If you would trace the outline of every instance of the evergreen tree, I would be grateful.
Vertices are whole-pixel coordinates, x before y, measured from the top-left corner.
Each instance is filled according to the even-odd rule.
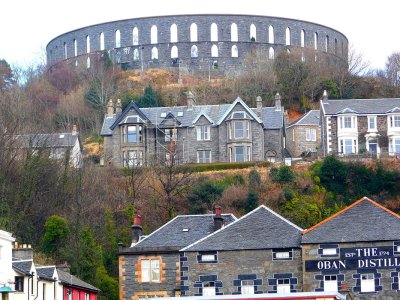
[[[43,239],[43,252],[57,260],[61,260],[64,258],[65,250],[69,237],[70,233],[69,225],[66,219],[60,216],[54,215],[49,217],[46,222],[44,226],[45,227],[45,231]]]
[[[258,200],[259,200],[258,196],[255,192],[251,191],[248,194],[246,201],[244,205],[244,206],[246,213],[247,213],[253,210],[258,207]]]
[[[139,98],[136,102],[136,103],[140,108],[147,107],[155,107],[159,106],[159,101],[157,95],[154,91],[150,85],[145,88],[143,97]]]

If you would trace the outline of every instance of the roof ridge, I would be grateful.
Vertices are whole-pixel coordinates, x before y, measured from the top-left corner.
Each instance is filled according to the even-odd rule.
[[[364,201],[368,201],[378,207],[395,216],[400,219],[400,216],[395,213],[392,211],[384,207],[378,203],[372,200],[365,196],[343,209],[337,212],[331,216],[327,218],[307,229],[303,232],[303,236],[304,235],[316,228],[333,219],[352,208],[360,203]]]

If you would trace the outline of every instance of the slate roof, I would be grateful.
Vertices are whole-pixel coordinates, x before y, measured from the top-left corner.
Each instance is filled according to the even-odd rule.
[[[327,115],[333,115],[341,113],[344,113],[346,109],[356,112],[358,114],[384,114],[397,107],[400,107],[400,98],[381,98],[377,99],[349,99],[333,100],[329,100],[325,103],[322,99],[321,102],[321,106],[326,116]]]
[[[43,267],[36,267],[36,270],[38,275],[40,279],[47,280],[54,280],[54,276],[55,266],[45,266]]]
[[[265,206],[262,205],[256,209],[227,226],[204,238],[182,249],[181,251],[217,251],[263,249],[286,248],[299,248],[300,246],[302,229],[292,223]]]
[[[139,251],[151,248],[176,247],[176,249],[180,249],[208,235],[214,231],[214,214],[208,214],[204,215],[181,215],[176,217],[130,248]],[[225,226],[236,220],[235,216],[231,214],[222,214]]]
[[[99,291],[99,289],[92,285],[83,281],[67,272],[57,269],[58,279],[63,285],[73,286],[89,290],[95,291]]]
[[[180,124],[181,127],[189,127],[194,126],[194,122],[202,113],[212,120],[213,125],[217,124],[233,107],[238,102],[244,103],[247,106],[239,97],[231,104],[207,105],[194,105],[191,109],[187,106],[141,108],[129,105],[123,112],[118,118],[115,114],[112,116],[105,115],[101,132],[102,137],[112,135],[112,131],[123,119],[125,114],[131,109],[138,109],[140,110],[139,114],[143,114],[150,124],[159,125],[166,118],[161,116],[162,113],[168,116],[169,112],[175,117]],[[274,107],[263,107],[263,117],[262,121],[265,129],[280,129],[283,125],[283,106],[280,111],[276,111]],[[252,108],[248,111],[257,119],[255,108]]]
[[[400,240],[400,216],[382,206],[366,197],[364,197],[353,204],[305,231],[302,238],[302,244],[313,243],[327,243],[362,242],[396,240]]]
[[[78,139],[78,135],[70,133],[55,133],[51,134],[30,134],[20,135],[16,136],[17,142],[18,147],[25,148],[31,148],[29,147],[36,148],[53,148],[72,147],[75,145]]]
[[[302,125],[315,126],[319,126],[320,120],[320,111],[318,110],[311,110],[299,118],[292,122],[287,126],[288,128],[297,125]]]
[[[12,266],[14,270],[24,275],[26,275],[30,274],[33,262],[32,260],[22,260],[20,261],[12,261]]]

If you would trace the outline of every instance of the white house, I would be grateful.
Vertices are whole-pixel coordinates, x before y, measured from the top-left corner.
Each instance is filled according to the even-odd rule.
[[[12,265],[12,244],[15,240],[11,233],[1,230],[0,231],[0,300],[6,300],[10,299],[8,294],[13,291],[13,287],[12,283],[13,281],[12,272],[13,274]]]

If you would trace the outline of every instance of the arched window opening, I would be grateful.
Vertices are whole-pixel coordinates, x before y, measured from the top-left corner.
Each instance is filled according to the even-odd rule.
[[[132,39],[133,45],[139,45],[139,35],[138,28],[136,27],[134,27],[132,31]]]
[[[211,48],[211,56],[214,57],[218,57],[218,49],[217,45],[213,45]]]
[[[325,39],[325,52],[328,52],[329,46],[329,36],[327,35]]]
[[[105,50],[105,43],[104,34],[105,33],[101,32],[99,37],[100,39],[100,50]]]
[[[121,37],[120,30],[116,30],[115,35],[115,47],[117,48],[121,47]]]
[[[236,23],[232,23],[231,26],[231,41],[234,42],[238,42],[238,28]]]
[[[275,43],[274,42],[274,30],[273,26],[270,25],[268,31],[268,42],[271,44]]]
[[[301,47],[305,47],[305,30],[303,30],[305,29],[301,30]]]
[[[305,60],[305,56],[303,52],[302,52],[301,56],[301,60],[304,64]]]
[[[87,57],[87,68],[90,68],[90,57]]]
[[[78,55],[77,40],[75,39],[73,40],[74,48],[74,56],[77,56]]]
[[[178,33],[177,26],[176,24],[172,24],[170,28],[170,35],[171,43],[177,43],[178,41]]]
[[[256,39],[256,26],[253,24],[251,24],[250,29],[250,41],[254,41],[255,43]]]
[[[285,45],[291,45],[291,32],[289,27],[286,28],[285,41]]]
[[[90,37],[88,34],[86,37],[86,53],[90,53]]]
[[[138,49],[134,49],[133,54],[133,59],[134,61],[138,61],[139,59],[139,50]]]
[[[314,34],[314,50],[317,50],[318,48],[318,34],[316,31]]]
[[[334,47],[335,55],[339,54],[338,53],[338,42],[336,38],[335,39],[334,44],[335,42],[334,46],[335,48]]]
[[[191,57],[193,58],[197,58],[198,56],[198,47],[195,45],[194,44],[191,48]]]
[[[153,47],[151,53],[151,59],[158,59],[158,51],[157,47]]]
[[[155,25],[154,24],[151,28],[151,44],[156,44],[158,43],[158,39],[157,26]]]
[[[68,43],[64,42],[64,59],[67,59],[68,57],[67,44]]]
[[[274,54],[275,56],[274,50],[273,46],[272,48],[271,46],[269,49],[269,59],[274,59]]]
[[[190,41],[193,42],[197,42],[198,40],[198,36],[197,27],[196,23],[192,23],[190,27]]]
[[[211,41],[218,41],[218,27],[216,23],[212,23],[211,26]]]
[[[177,46],[173,46],[171,49],[171,58],[178,58],[178,50]]]
[[[235,45],[233,45],[231,51],[231,56],[234,57],[238,57],[238,47]]]

